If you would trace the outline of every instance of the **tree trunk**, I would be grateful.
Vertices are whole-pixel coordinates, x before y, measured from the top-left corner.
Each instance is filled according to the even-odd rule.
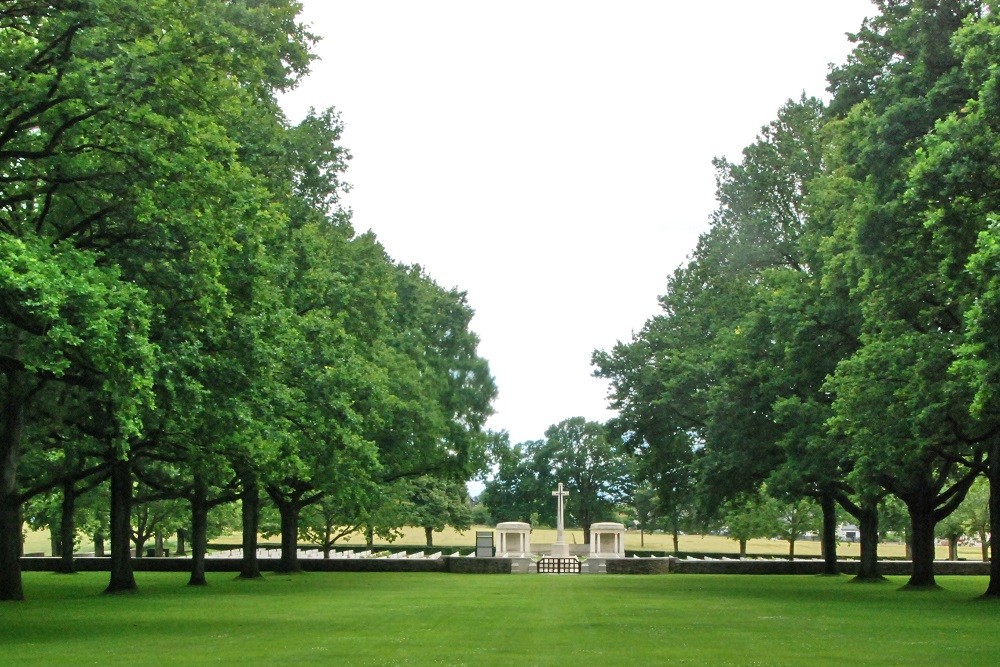
[[[61,528],[58,526],[50,524],[49,528],[50,534],[50,551],[52,557],[60,557],[62,553],[61,540],[60,534]]]
[[[747,540],[742,538],[739,541],[739,558],[745,558],[746,554]]]
[[[959,560],[958,555],[958,547],[959,535],[951,535],[948,537],[949,547],[949,560],[954,561]]]
[[[876,502],[862,502],[858,517],[860,536],[860,559],[859,572],[854,581],[880,581],[884,579],[880,573],[878,559],[878,543],[879,539],[878,524],[878,510]]]
[[[154,557],[164,557],[163,535],[161,530],[156,530],[154,534]]]
[[[433,527],[425,526],[424,528],[426,543],[426,547],[433,547]]]
[[[105,557],[105,537],[102,531],[98,530],[93,536],[94,546],[94,553],[95,557]]]
[[[368,525],[365,530],[366,546],[369,548],[373,548],[374,528],[372,525]]]
[[[987,562],[990,560],[989,555],[989,545],[986,531],[981,528],[978,532],[980,540],[982,562]]]
[[[821,546],[824,562],[824,575],[839,575],[837,552],[837,529],[836,500],[832,494],[824,494],[819,498],[822,511],[822,529]]]
[[[56,568],[56,572],[70,574],[75,572],[73,554],[76,529],[74,520],[76,493],[75,484],[71,480],[63,483],[63,495],[61,507],[61,513],[60,530],[62,549],[60,561]]]
[[[185,538],[186,540],[185,531],[183,528],[178,528],[176,535],[176,546],[175,555],[179,557],[185,556],[187,555],[186,551]]]
[[[137,586],[132,568],[130,555],[132,483],[131,465],[129,459],[116,459],[111,466],[111,529],[110,533],[111,547],[110,580],[105,592],[110,593],[132,592],[137,590]]]
[[[997,540],[1000,535],[1000,441],[995,440],[991,446],[988,464],[988,476],[990,488],[989,499],[989,515],[991,536],[989,541],[990,557],[990,573],[988,585],[983,597],[1000,597],[1000,559],[996,551]]]
[[[679,555],[679,524],[680,522],[679,511],[675,500],[673,504],[671,515],[671,524],[673,543],[673,548],[675,555]]]
[[[911,522],[912,573],[906,587],[915,588],[928,588],[936,586],[933,567],[935,552],[934,529],[935,525],[933,499],[929,499],[925,496],[912,497],[906,503]]]
[[[795,555],[795,545],[796,539],[789,539],[789,557],[788,555],[789,560],[793,560]]]
[[[0,600],[24,600],[20,561],[22,546],[20,503],[16,478],[24,427],[25,379],[22,372],[10,369],[7,373],[7,394],[0,429]],[[19,347],[16,343],[11,353],[15,358],[19,356]]]
[[[294,573],[302,571],[297,556],[297,536],[300,507],[298,501],[288,501],[283,499],[277,503],[281,521],[281,556],[277,571],[283,573]]]
[[[644,549],[644,529],[640,528],[640,547]]]
[[[243,549],[241,569],[239,579],[257,579],[262,577],[257,556],[258,545],[257,540],[259,515],[260,493],[256,477],[250,471],[242,471],[241,476],[243,491],[241,503],[242,533],[242,545]]]
[[[206,574],[206,565],[208,512],[207,489],[204,480],[201,475],[195,474],[194,489],[191,499],[192,513],[192,568],[188,586],[202,586],[207,585]]]

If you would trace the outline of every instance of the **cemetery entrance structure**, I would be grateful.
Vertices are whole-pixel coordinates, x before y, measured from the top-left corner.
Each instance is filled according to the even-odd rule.
[[[531,556],[530,537],[531,525],[523,522],[503,522],[496,525],[498,545],[497,543],[497,557],[505,557],[526,558]]]
[[[589,558],[616,558],[625,556],[624,541],[625,527],[622,523],[604,522],[600,522],[591,524],[590,537],[590,545]]]

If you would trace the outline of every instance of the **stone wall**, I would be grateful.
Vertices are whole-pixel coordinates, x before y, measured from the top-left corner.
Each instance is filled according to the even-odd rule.
[[[510,574],[512,570],[512,558],[488,558],[444,557],[446,572],[465,574]]]
[[[671,572],[671,563],[672,559],[666,558],[610,558],[605,560],[607,574],[667,574]]]
[[[816,560],[746,560],[678,559],[672,558],[617,558],[603,559],[608,574],[790,574],[817,575],[823,572],[823,562]],[[317,572],[444,572],[478,574],[510,574],[513,570],[511,558],[448,557],[432,559],[375,558],[333,559],[300,558],[298,562],[302,570]],[[131,560],[134,571],[190,572],[191,559],[145,557]],[[934,568],[935,575],[989,575],[989,563],[977,561],[935,561]],[[55,571],[60,560],[56,557],[26,557],[21,559],[22,571]],[[235,558],[209,558],[205,560],[206,572],[240,572],[242,560]],[[110,558],[78,557],[73,560],[77,571],[110,571]],[[911,569],[910,561],[885,560],[880,562],[880,573],[889,576],[909,576]],[[860,563],[854,559],[838,562],[840,574],[857,575]],[[258,564],[262,572],[275,572],[280,562],[275,558],[258,558]]]
[[[671,558],[671,573],[684,574],[791,574],[818,575],[824,573],[824,563],[819,560],[798,560],[792,561],[775,559],[761,560],[725,560],[677,559]],[[935,561],[934,566],[935,575],[978,575],[985,576],[989,574],[989,563],[977,561]],[[888,576],[909,576],[912,568],[911,561],[884,560],[879,563],[881,574]],[[840,573],[853,576],[858,573],[861,564],[856,560],[837,561]]]

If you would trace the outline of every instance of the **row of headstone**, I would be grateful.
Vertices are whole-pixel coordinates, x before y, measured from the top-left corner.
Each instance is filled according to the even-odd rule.
[[[359,551],[352,550],[330,550],[329,559],[356,559],[371,558],[402,559],[440,559],[445,555],[440,551],[428,554],[423,551],[418,551],[411,553],[404,551],[379,555],[374,555],[371,549]],[[205,557],[214,558],[224,558],[239,559],[243,557],[243,549],[238,549],[225,550],[208,553]],[[281,549],[262,548],[257,551],[257,558],[277,559],[281,557]],[[299,552],[299,557],[307,559],[323,559],[323,552],[319,549],[304,549]],[[448,557],[461,557],[460,552],[455,551]],[[469,553],[469,557],[474,557],[475,553]]]

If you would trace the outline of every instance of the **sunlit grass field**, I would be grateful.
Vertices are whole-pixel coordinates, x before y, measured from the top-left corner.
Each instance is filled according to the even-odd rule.
[[[982,577],[940,577],[941,590],[927,592],[901,591],[902,578],[881,584],[856,584],[847,577],[670,575],[664,576],[478,575],[391,573],[313,573],[301,575],[268,575],[258,581],[239,581],[229,574],[209,574],[209,587],[187,588],[185,574],[138,573],[139,594],[112,597],[101,594],[108,573],[76,574],[24,573],[27,602],[0,603],[0,663],[14,665],[117,664],[348,665],[555,665],[559,664],[644,665],[980,665],[995,664],[1000,647],[1000,605],[976,598],[987,586]]]

